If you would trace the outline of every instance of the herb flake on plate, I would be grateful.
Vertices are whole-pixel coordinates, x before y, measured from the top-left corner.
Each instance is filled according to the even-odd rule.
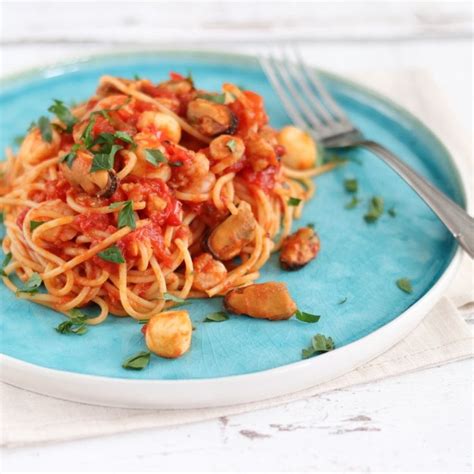
[[[335,345],[333,339],[330,337],[325,336],[321,334],[317,334],[312,337],[311,346],[307,348],[302,350],[302,358],[305,359],[313,356],[319,353],[327,352],[335,349]]]
[[[411,282],[408,278],[401,278],[396,281],[396,284],[398,288],[406,293],[410,294],[413,292],[413,288]]]
[[[379,219],[383,213],[384,209],[384,199],[379,196],[374,196],[370,201],[368,211],[364,216],[365,221],[368,223],[373,223]]]
[[[303,322],[310,323],[315,323],[319,321],[320,317],[319,315],[316,315],[308,313],[303,311],[297,310],[295,314],[296,319]]]
[[[207,315],[203,322],[221,322],[225,321],[229,319],[229,317],[226,313],[222,311],[217,311],[219,312],[214,312]]]
[[[147,367],[150,361],[151,353],[146,351],[141,351],[129,357],[122,363],[122,368],[130,370],[141,370]]]
[[[121,251],[117,246],[114,245],[98,253],[97,255],[104,260],[109,262],[116,263],[125,263],[125,260]]]

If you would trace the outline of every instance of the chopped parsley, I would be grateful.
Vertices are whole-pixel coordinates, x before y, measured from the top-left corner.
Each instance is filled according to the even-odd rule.
[[[91,116],[89,121],[87,125],[82,134],[81,138],[86,148],[90,148],[94,143],[92,132],[96,119],[94,114],[93,116]]]
[[[326,352],[333,350],[335,346],[334,342],[331,337],[328,337],[321,334],[317,334],[312,337],[311,346],[307,348],[302,350],[302,358],[305,359],[313,356],[319,353]]]
[[[391,208],[386,212],[392,217],[396,217],[397,214],[395,208],[391,207],[393,208]]]
[[[33,232],[36,228],[45,223],[44,221],[32,221],[34,220],[30,221],[30,232]]]
[[[5,268],[10,262],[12,258],[12,253],[10,252],[6,254],[0,267],[0,276],[7,276],[4,270]]]
[[[17,295],[21,293],[28,293],[33,294],[38,292],[38,287],[42,284],[42,280],[39,274],[35,272],[34,272],[23,286],[24,287],[20,288],[17,292]]]
[[[107,261],[114,263],[125,263],[125,260],[120,249],[116,246],[114,245],[98,253],[98,256],[104,260]]]
[[[345,205],[345,209],[353,209],[360,203],[360,199],[359,199],[354,195],[350,201]]]
[[[133,229],[137,228],[136,227],[136,223],[135,216],[133,209],[133,202],[130,200],[123,202],[123,206],[119,213],[118,218],[118,228],[126,227],[127,226]]]
[[[226,143],[227,148],[232,152],[236,152],[237,142],[233,139],[230,140],[229,139]]]
[[[66,162],[69,168],[71,168],[75,159],[77,155],[77,151],[80,147],[80,145],[78,144],[74,144],[68,153],[62,157],[62,162]]]
[[[145,149],[145,159],[150,163],[155,166],[157,166],[161,163],[167,163],[167,160],[164,154],[161,150],[157,149]]]
[[[198,95],[198,99],[199,98],[220,104],[224,104],[226,98],[225,93],[220,93],[222,94],[202,94]]]
[[[301,199],[293,197],[290,197],[288,200],[287,204],[290,206],[298,206],[300,204],[301,200]]]
[[[45,116],[41,116],[38,121],[38,127],[40,131],[43,140],[51,144],[53,136],[52,133],[52,128],[50,120]]]
[[[368,223],[372,223],[378,220],[383,213],[384,209],[384,201],[382,197],[378,196],[374,196],[370,201],[368,211],[364,216],[365,221]]]
[[[71,133],[73,126],[77,123],[77,119],[72,113],[68,107],[64,105],[62,101],[54,99],[54,104],[49,107],[48,110],[56,115],[58,119],[66,125],[66,132]]]
[[[406,293],[410,294],[413,292],[413,288],[410,280],[406,278],[401,278],[396,281],[396,284],[398,288]]]
[[[149,365],[151,354],[150,352],[141,351],[133,355],[128,358],[121,364],[124,369],[135,370],[141,370],[145,368]]]
[[[296,318],[299,320],[303,322],[310,323],[315,323],[319,321],[320,317],[319,315],[315,315],[305,312],[298,310],[297,310],[295,314]]]
[[[229,319],[229,317],[225,312],[221,311],[217,312],[214,312],[207,315],[203,322],[221,322],[225,321]]]
[[[306,227],[307,227],[314,230],[315,226],[315,223],[311,222],[307,224]]]
[[[67,334],[84,335],[88,330],[86,322],[87,316],[75,307],[68,313],[71,319],[63,322],[58,325],[55,330],[61,334]]]
[[[358,183],[357,179],[346,179],[344,182],[344,186],[346,191],[350,193],[356,193],[358,190]]]
[[[187,300],[174,295],[171,293],[166,292],[164,293],[163,294],[163,299],[166,301],[170,301],[175,303],[177,304],[173,305],[174,308],[186,305],[191,303],[191,302]]]
[[[338,304],[339,305],[345,304],[347,302],[348,298],[346,297],[345,297],[339,301]]]
[[[115,154],[120,150],[124,148],[119,145],[113,144],[109,153],[99,153],[95,154],[93,159],[92,164],[90,171],[93,172],[101,170],[109,170],[113,168],[115,159]]]

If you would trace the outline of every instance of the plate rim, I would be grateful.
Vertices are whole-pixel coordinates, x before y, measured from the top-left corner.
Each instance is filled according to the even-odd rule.
[[[461,263],[462,251],[459,245],[442,274],[421,298],[391,321],[363,337],[335,350],[310,359],[299,361],[252,373],[210,378],[170,380],[154,379],[135,379],[86,374],[45,367],[21,360],[4,354],[0,354],[0,377],[5,383],[52,397],[90,404],[126,408],[199,408],[231,405],[258,401],[295,392],[333,379],[358,367],[388,350],[417,326],[441,297],[444,290],[453,279]],[[27,69],[0,77],[0,86],[7,85],[15,81],[39,78],[49,71],[61,70],[61,74],[82,63],[92,64],[107,59],[121,58],[129,56],[190,55],[220,60],[244,62],[248,64],[258,62],[257,56],[250,54],[176,48],[156,48],[148,50],[128,50],[73,56],[69,59]],[[461,172],[461,165],[434,132],[414,114],[384,95],[360,83],[317,67],[310,66],[321,74],[337,82],[361,91],[406,117],[424,131],[448,160],[460,186],[460,192],[464,207],[469,208],[467,179]],[[281,379],[291,373],[292,380],[282,386]],[[195,396],[193,400],[189,400],[188,391],[182,388],[192,389]],[[146,395],[139,400],[136,394],[141,388]],[[94,394],[93,386],[100,392]]]

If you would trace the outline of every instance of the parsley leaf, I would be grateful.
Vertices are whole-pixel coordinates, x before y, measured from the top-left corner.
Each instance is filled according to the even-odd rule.
[[[72,132],[72,128],[77,121],[77,118],[73,115],[68,107],[64,105],[62,101],[54,99],[54,104],[49,107],[48,110],[56,115],[58,119],[66,125],[66,132]]]
[[[318,335],[313,336],[311,346],[307,348],[302,350],[302,358],[305,359],[311,357],[317,353],[326,352],[333,350],[335,346],[334,342],[331,337],[327,337],[321,334],[316,334]]]
[[[61,161],[64,162],[64,160],[67,164],[69,168],[71,168],[77,154],[77,150],[80,148],[80,144],[73,144],[69,152],[63,156]]]
[[[198,99],[199,98],[216,103],[220,104],[224,104],[225,102],[225,93],[220,93],[222,94],[202,94],[198,95]]]
[[[132,145],[135,145],[135,143],[132,137],[126,132],[121,131],[117,131],[112,135],[116,138],[122,141]]]
[[[114,245],[98,253],[98,256],[104,260],[107,261],[114,263],[125,263],[125,260],[120,249],[116,246]]]
[[[202,321],[205,322],[221,322],[225,321],[229,319],[229,317],[225,312],[221,311],[218,312],[211,313],[206,316],[206,318]]]
[[[138,74],[134,74],[133,77],[134,80],[139,80],[141,79],[139,75]]]
[[[306,227],[307,227],[314,230],[315,226],[315,223],[311,222],[307,224]]]
[[[12,253],[10,252],[6,254],[0,267],[0,276],[7,276],[4,270],[5,268],[10,262],[12,258]]]
[[[391,207],[393,208],[391,208],[386,212],[392,217],[396,217],[397,214],[395,208]]]
[[[166,292],[164,293],[163,294],[163,299],[166,301],[171,301],[175,303],[177,303],[172,307],[175,308],[190,304],[192,303],[188,300],[184,299],[174,295],[171,293]]]
[[[85,334],[88,330],[87,325],[85,322],[87,318],[85,314],[76,307],[68,312],[71,319],[63,322],[58,325],[55,329],[58,332],[62,334],[72,334],[81,335]]]
[[[161,150],[157,149],[145,149],[145,159],[150,163],[155,166],[158,166],[160,162],[161,163],[167,163],[167,160],[164,154]]]
[[[123,369],[136,370],[141,370],[149,365],[151,353],[143,351],[133,355],[125,360],[122,364]]]
[[[30,232],[34,232],[32,231],[41,225],[45,223],[45,221],[32,221],[34,220],[30,221]]]
[[[368,212],[364,216],[365,221],[368,223],[372,223],[378,220],[379,217],[383,214],[384,206],[384,201],[382,197],[378,196],[374,196],[371,200],[369,204]]]
[[[360,199],[359,199],[355,196],[353,196],[351,201],[349,202],[345,205],[345,209],[353,209],[360,203]]]
[[[396,284],[400,290],[404,291],[406,293],[411,294],[413,291],[412,285],[410,280],[406,278],[401,278],[396,281]]]
[[[315,323],[319,321],[320,317],[319,315],[315,315],[305,312],[298,310],[297,310],[295,314],[296,318],[299,320],[303,322],[310,323]]]
[[[51,144],[53,136],[52,133],[52,128],[50,120],[46,117],[45,116],[41,116],[38,121],[38,127],[40,131],[43,140]]]
[[[129,201],[125,201],[124,205],[120,211],[118,217],[118,228],[126,227],[127,226],[133,229],[137,228],[136,227],[136,223],[135,216],[133,209],[133,203],[130,199]]]
[[[119,145],[112,145],[110,153],[99,153],[95,154],[93,159],[92,164],[90,171],[93,172],[101,170],[108,170],[112,169],[114,165],[115,155],[118,151],[122,149],[123,147]]]
[[[344,182],[345,190],[350,193],[356,193],[358,190],[358,183],[357,179],[346,179]]]
[[[339,301],[338,304],[339,305],[345,304],[347,302],[348,298],[346,297],[345,297]]]
[[[301,199],[293,197],[290,197],[288,200],[287,204],[290,206],[298,206],[300,204],[301,200]]]
[[[4,219],[5,215],[4,217],[4,212],[0,212],[0,224],[3,224],[4,223]]]
[[[42,280],[39,274],[35,272],[34,272],[27,281],[22,288],[20,288],[17,292],[17,294],[22,293],[28,293],[33,294],[38,292],[38,287],[42,284]]]
[[[25,135],[19,135],[14,137],[13,142],[15,145],[20,146],[22,143],[25,137]]]
[[[91,116],[87,125],[81,137],[82,140],[86,148],[90,148],[93,144],[94,142],[92,134],[92,131],[95,124],[95,115]]]
[[[234,139],[232,139],[226,142],[227,149],[228,148],[231,152],[235,152],[236,151],[237,143]]]

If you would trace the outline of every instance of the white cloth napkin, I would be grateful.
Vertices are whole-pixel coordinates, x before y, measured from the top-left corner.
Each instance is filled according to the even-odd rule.
[[[6,384],[0,384],[1,404],[1,446],[19,446],[43,442],[61,441],[109,434],[140,429],[183,424],[265,408],[316,395],[323,392],[397,375],[472,357],[474,340],[472,329],[464,320],[462,313],[472,314],[474,302],[473,273],[473,263],[465,256],[460,271],[449,290],[422,322],[409,336],[379,357],[345,375],[331,381],[300,392],[264,401],[228,407],[184,410],[139,410],[98,407],[55,399],[16,388]],[[362,74],[360,80],[391,97],[403,105],[427,123],[448,147],[465,173],[472,177],[472,169],[470,144],[459,131],[458,126],[437,86],[429,76],[419,71]]]

